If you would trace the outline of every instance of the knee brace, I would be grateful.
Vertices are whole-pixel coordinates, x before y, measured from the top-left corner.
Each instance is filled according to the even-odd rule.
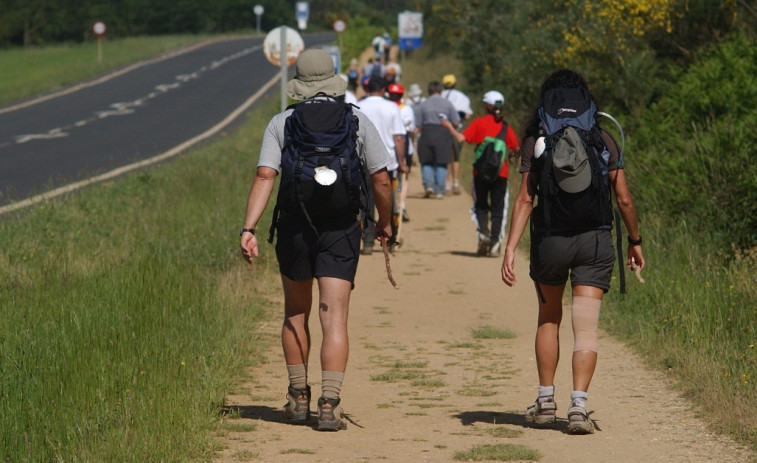
[[[597,352],[597,337],[598,321],[601,304],[601,299],[597,299],[583,296],[574,296],[572,303],[572,322],[574,337],[574,352],[579,351],[586,351]]]

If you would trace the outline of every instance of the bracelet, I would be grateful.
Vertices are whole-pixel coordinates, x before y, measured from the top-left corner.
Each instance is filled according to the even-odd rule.
[[[634,241],[630,236],[630,234],[627,238],[629,245],[634,246],[638,246],[642,244],[642,238],[640,234],[639,237],[639,238],[635,240]]]
[[[246,232],[248,232],[252,234],[253,235],[255,235],[256,231],[255,228],[241,228],[240,231],[240,236],[241,236]]]

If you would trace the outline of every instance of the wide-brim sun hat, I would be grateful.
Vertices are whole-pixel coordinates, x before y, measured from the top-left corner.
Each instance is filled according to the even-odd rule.
[[[456,84],[456,79],[455,75],[451,74],[448,74],[443,76],[442,80],[442,84],[445,86],[452,86]]]
[[[495,106],[500,106],[504,104],[505,100],[504,96],[500,92],[492,90],[485,93],[482,100],[484,103],[489,104]]]
[[[586,189],[591,182],[591,167],[582,141],[576,130],[566,130],[564,136],[558,140],[553,152],[552,168],[558,185],[563,191],[570,193],[577,193]]]
[[[296,64],[295,77],[286,84],[286,92],[289,97],[295,100],[305,100],[313,97],[320,93],[333,97],[344,95],[347,87],[347,82],[339,76],[335,74],[334,61],[329,53],[321,49],[308,49],[301,53]]]
[[[417,83],[412,83],[407,94],[411,97],[418,97],[422,96],[423,92],[421,88]]]

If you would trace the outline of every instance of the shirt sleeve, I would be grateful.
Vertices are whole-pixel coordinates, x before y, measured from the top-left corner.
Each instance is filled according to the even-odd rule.
[[[477,145],[483,142],[483,137],[481,136],[480,123],[480,117],[472,121],[463,131],[462,133],[465,138],[466,142],[473,145]]]
[[[284,144],[284,128],[286,119],[293,110],[288,110],[283,113],[279,113],[270,120],[264,132],[257,167],[269,167],[274,169],[280,173],[282,151]]]
[[[520,143],[515,132],[512,128],[512,126],[508,125],[505,142],[507,147],[511,150],[517,149],[520,145]]]

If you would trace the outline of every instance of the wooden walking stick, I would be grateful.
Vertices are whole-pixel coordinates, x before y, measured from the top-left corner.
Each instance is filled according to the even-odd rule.
[[[381,242],[382,246],[382,250],[384,255],[388,279],[395,289],[400,289],[393,277],[390,263],[390,259],[387,242],[387,239],[382,239]]]

